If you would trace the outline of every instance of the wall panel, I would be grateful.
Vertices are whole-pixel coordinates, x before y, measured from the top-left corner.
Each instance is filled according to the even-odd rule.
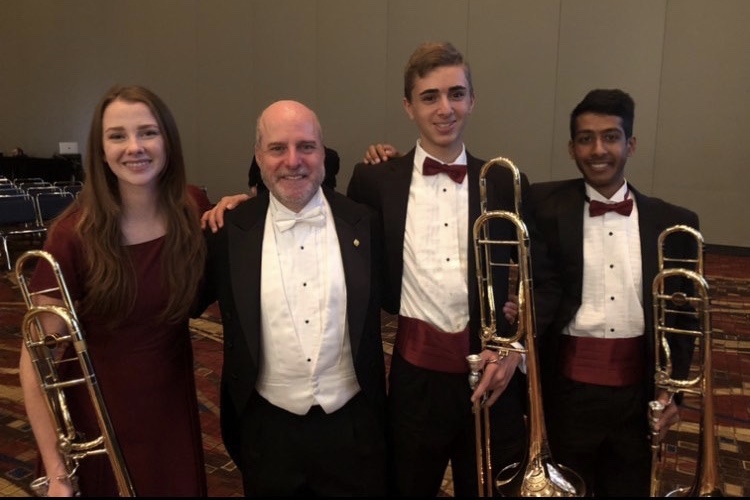
[[[209,196],[216,201],[219,193],[240,192],[247,188],[247,177],[253,154],[256,112],[259,106],[256,102],[257,87],[262,86],[263,76],[254,67],[256,46],[253,42],[254,3],[241,0],[219,0],[214,2],[198,2],[196,12],[196,33],[195,61],[197,76],[196,89],[193,106],[196,110],[195,127],[197,134],[193,137],[195,150],[194,160],[188,165],[193,183],[207,186]]]
[[[467,145],[475,154],[488,160],[497,156],[509,157],[533,181],[547,179],[552,136],[557,63],[558,34],[560,1],[506,1],[480,0],[470,2],[468,57],[471,64],[477,99],[473,116],[467,135]]]
[[[555,127],[550,177],[556,179],[574,177],[580,175],[567,151],[570,112],[589,90],[596,88],[620,88],[628,92],[636,102],[634,134],[637,138],[636,152],[627,164],[626,175],[643,193],[650,194],[652,190],[653,162],[657,116],[657,100],[659,91],[666,4],[666,0],[638,0],[611,2],[592,0],[563,0],[561,13]]]
[[[387,57],[388,3],[381,0],[322,0],[318,5],[317,21],[319,50],[317,56],[319,70],[316,87],[319,118],[324,129],[325,141],[339,153],[341,160],[340,171],[337,177],[337,189],[345,193],[354,163],[361,160],[366,147],[371,141],[383,140],[386,134],[386,90],[390,82],[386,71]]]
[[[750,246],[750,211],[747,207],[747,192],[750,185],[750,80],[750,29],[750,3],[742,0],[685,0],[669,2],[662,79],[662,91],[657,102],[659,117],[657,146],[655,160],[654,191],[666,199],[696,210],[701,218],[702,231],[707,241],[736,246]]]

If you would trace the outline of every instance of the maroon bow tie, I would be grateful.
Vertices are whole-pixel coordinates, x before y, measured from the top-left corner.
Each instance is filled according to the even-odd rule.
[[[623,201],[615,203],[606,203],[596,200],[592,200],[586,195],[586,199],[589,203],[589,215],[593,217],[602,215],[607,212],[614,211],[622,215],[627,216],[631,214],[633,207],[633,201],[627,192]]]
[[[467,171],[466,165],[454,164],[443,164],[428,157],[426,157],[423,164],[423,175],[436,175],[440,173],[446,173],[456,183],[461,184],[466,175]]]

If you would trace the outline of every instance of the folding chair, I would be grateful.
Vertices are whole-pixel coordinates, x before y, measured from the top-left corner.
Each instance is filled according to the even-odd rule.
[[[70,193],[77,197],[83,187],[83,186],[82,182],[78,184],[71,184],[63,186],[62,187],[63,191]]]
[[[24,194],[24,191],[12,184],[0,184],[0,196],[17,195]]]
[[[76,198],[71,193],[60,191],[43,191],[35,194],[35,200],[37,219],[37,225],[45,227],[56,217],[66,209]]]
[[[22,184],[42,184],[46,182],[43,178],[39,177],[28,177],[26,178],[14,178],[12,183],[19,187]]]
[[[46,228],[37,224],[37,214],[35,206],[35,201],[27,195],[23,195],[7,196],[0,196],[0,238],[2,241],[2,249],[5,256],[8,271],[12,271],[12,265],[11,258],[8,247],[8,239],[15,236],[34,237],[39,236],[43,238],[46,233]]]
[[[62,192],[61,188],[55,186],[51,185],[30,185],[24,189],[26,193],[34,199],[38,193],[47,192]]]
[[[78,180],[67,180],[65,181],[57,181],[53,182],[53,185],[64,189],[65,188],[71,186],[82,187],[83,183],[82,181]]]
[[[45,187],[47,186],[52,187],[52,183],[43,180],[41,181],[32,181],[16,182],[16,185],[20,188],[26,191],[31,188],[38,187]]]

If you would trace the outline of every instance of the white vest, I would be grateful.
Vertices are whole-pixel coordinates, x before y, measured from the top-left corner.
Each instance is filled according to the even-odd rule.
[[[323,228],[300,224],[282,234],[274,224],[272,214],[280,204],[272,197],[267,217],[263,239],[261,285],[261,351],[260,368],[256,388],[261,396],[273,404],[297,415],[305,415],[313,404],[320,405],[326,413],[334,412],[346,404],[360,389],[354,369],[346,315],[347,300],[345,280],[338,239],[330,208],[320,190],[310,203],[321,204],[327,219]],[[302,265],[304,277],[288,268],[293,253],[282,256],[281,252],[295,252],[290,240],[305,236],[304,245],[313,265]],[[303,303],[291,303],[287,298],[287,287],[294,287],[302,279],[310,282],[311,288]],[[318,326],[295,322],[293,315],[306,307],[316,310],[309,317],[319,317]],[[304,325],[305,331],[300,331],[300,324]]]

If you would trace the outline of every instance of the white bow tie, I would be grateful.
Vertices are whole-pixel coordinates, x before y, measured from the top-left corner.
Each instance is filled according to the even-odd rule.
[[[283,232],[293,227],[297,223],[307,223],[318,226],[323,226],[325,222],[325,215],[322,211],[320,206],[302,213],[296,214],[290,218],[286,214],[278,213],[274,221],[279,230]]]

